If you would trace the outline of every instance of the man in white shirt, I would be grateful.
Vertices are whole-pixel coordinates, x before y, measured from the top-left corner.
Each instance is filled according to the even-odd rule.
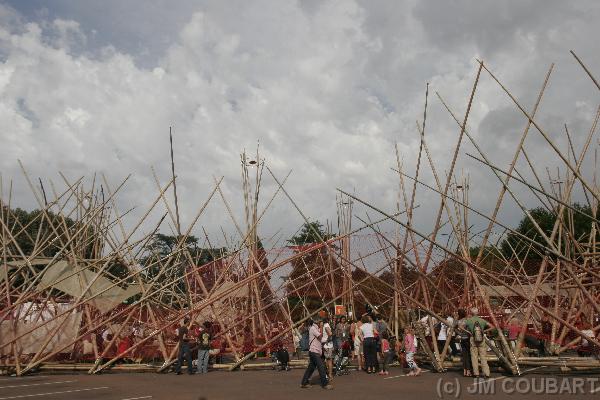
[[[303,388],[309,388],[310,386],[309,380],[315,369],[317,369],[320,377],[321,385],[324,389],[332,389],[333,387],[328,384],[325,367],[321,358],[322,349],[322,345],[321,341],[322,337],[322,331],[320,326],[320,322],[308,320],[310,324],[309,333],[309,361],[307,369],[302,379],[301,386]]]

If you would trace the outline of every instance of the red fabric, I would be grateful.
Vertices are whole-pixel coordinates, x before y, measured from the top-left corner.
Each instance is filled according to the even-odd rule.
[[[383,353],[388,352],[390,349],[389,341],[386,339],[382,339],[381,342],[381,349]]]
[[[508,337],[510,340],[514,340],[517,339],[518,336],[522,329],[520,328],[522,327],[517,324],[511,324],[507,326],[508,333]]]
[[[126,355],[126,351],[132,346],[132,342],[131,338],[127,337],[122,339],[121,340],[118,345],[117,352],[117,353],[122,355],[122,356]]]

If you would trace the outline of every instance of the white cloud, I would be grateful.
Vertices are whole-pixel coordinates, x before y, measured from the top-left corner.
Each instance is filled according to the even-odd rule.
[[[130,172],[135,173],[120,199],[120,208],[145,207],[157,196],[149,166],[156,166],[164,184],[169,178],[168,127],[173,126],[183,221],[189,223],[211,188],[213,175],[225,175],[225,190],[241,219],[239,154],[244,148],[252,153],[259,141],[262,154],[280,178],[293,169],[287,190],[312,218],[335,220],[335,187],[345,188],[387,209],[395,208],[397,179],[388,168],[395,165],[394,142],[398,141],[409,171],[414,165],[418,148],[415,120],[422,118],[425,82],[431,82],[427,137],[440,175],[447,168],[458,130],[432,93],[438,89],[462,118],[475,71],[475,58],[481,56],[530,108],[549,62],[557,61],[557,69],[542,107],[552,132],[561,136],[560,121],[588,127],[597,103],[597,93],[567,52],[574,47],[591,66],[600,66],[594,38],[599,32],[591,14],[598,16],[598,6],[585,2],[571,8],[557,3],[540,10],[536,3],[515,7],[502,6],[494,13],[484,7],[444,7],[428,2],[384,3],[267,1],[258,3],[239,2],[233,9],[220,2],[185,6],[186,16],[169,17],[187,21],[172,28],[157,27],[155,37],[143,18],[135,22],[136,32],[146,32],[139,44],[115,43],[100,49],[92,49],[90,28],[77,21],[59,18],[35,23],[0,5],[0,16],[9,15],[12,22],[0,30],[0,121],[2,141],[0,166],[3,176],[21,180],[16,160],[21,159],[34,176],[55,180],[58,169],[71,177],[104,172],[114,184]],[[518,113],[503,112],[510,104],[489,78],[483,76],[470,120],[470,130],[501,165],[509,160],[524,122]],[[477,165],[461,156],[458,168],[480,182],[481,191],[471,194],[471,203],[487,210],[498,184]],[[288,203],[280,198],[263,227],[266,237],[281,228],[292,233],[301,221]],[[217,236],[221,225],[232,228],[224,218],[222,206],[214,205],[200,222]],[[153,65],[138,62],[155,40],[166,41],[164,52],[152,55]],[[128,10],[115,6],[97,17],[96,27],[108,28],[113,13],[127,14]],[[434,195],[420,198],[423,221],[431,221]],[[17,186],[16,201],[32,207],[26,188]],[[147,18],[148,24],[169,7],[159,2]],[[264,176],[264,199],[276,189],[273,180]],[[540,163],[555,160],[547,153],[540,153]],[[580,146],[582,132],[574,136]],[[474,151],[465,143],[464,151]]]

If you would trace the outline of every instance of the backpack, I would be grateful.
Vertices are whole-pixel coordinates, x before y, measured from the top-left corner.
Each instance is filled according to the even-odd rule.
[[[302,351],[308,351],[309,349],[309,334],[308,330],[307,330],[303,332],[299,343],[299,346]]]
[[[210,334],[207,332],[203,332],[200,337],[200,345],[206,348],[209,348],[210,346]]]
[[[472,335],[475,344],[480,344],[484,342],[484,335],[483,330],[479,322],[480,321],[475,321],[473,326],[473,330]]]

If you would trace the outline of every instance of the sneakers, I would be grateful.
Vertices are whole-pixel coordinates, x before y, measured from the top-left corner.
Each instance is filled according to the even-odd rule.
[[[333,390],[333,386],[329,384],[326,384],[328,385],[321,387],[325,390]],[[302,383],[301,388],[306,389],[306,388],[310,388],[312,386],[309,384],[303,384]]]

